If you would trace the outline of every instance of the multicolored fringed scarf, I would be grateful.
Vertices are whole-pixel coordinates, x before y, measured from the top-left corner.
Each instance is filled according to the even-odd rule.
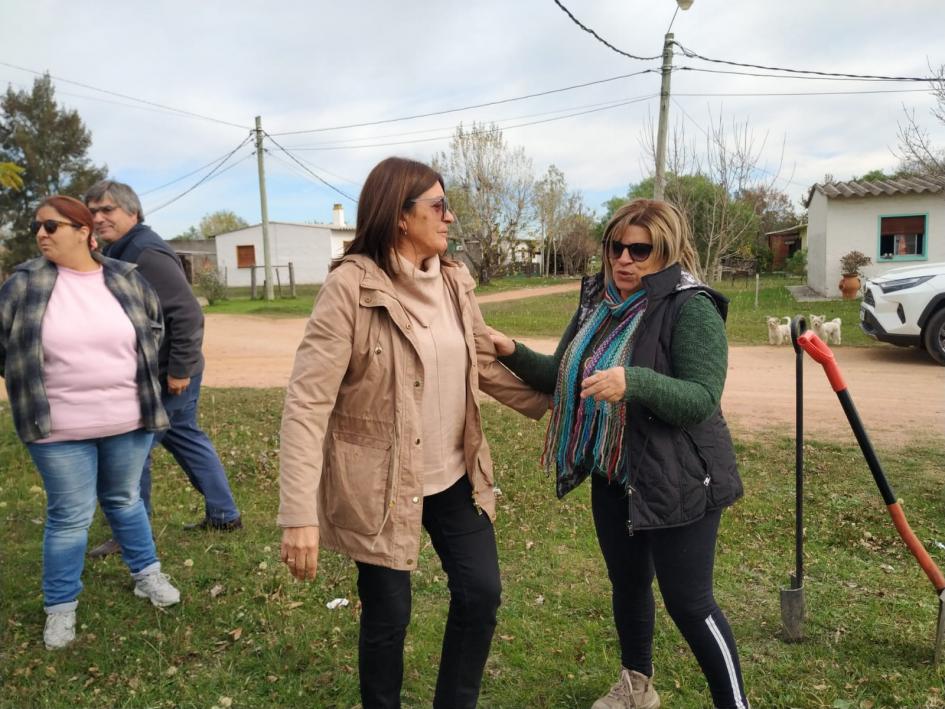
[[[607,287],[603,300],[579,330],[565,352],[558,373],[551,416],[546,434],[542,463],[549,471],[555,463],[559,474],[570,474],[576,465],[590,465],[593,469],[605,473],[609,481],[620,470],[626,414],[625,403],[596,402],[592,397],[580,400],[580,382],[595,371],[625,365],[629,360],[634,334],[647,304],[646,292],[641,289],[623,301],[616,287],[611,283]],[[584,354],[601,330],[611,330],[595,347],[585,361]]]

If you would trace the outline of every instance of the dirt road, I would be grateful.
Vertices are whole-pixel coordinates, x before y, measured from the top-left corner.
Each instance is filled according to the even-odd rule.
[[[896,445],[919,439],[945,439],[945,368],[933,364],[923,352],[890,347],[836,349],[837,358],[856,405],[873,441]],[[204,385],[215,387],[284,387],[288,381],[295,350],[304,331],[305,319],[270,319],[246,316],[207,315],[204,349],[207,362]],[[736,431],[780,430],[793,433],[795,404],[794,353],[790,346],[731,347],[728,377],[723,398],[723,410]],[[854,441],[841,408],[820,367],[807,358],[804,365],[805,428],[809,436],[848,442]],[[552,352],[557,342],[549,339],[523,339],[525,343],[539,351]]]

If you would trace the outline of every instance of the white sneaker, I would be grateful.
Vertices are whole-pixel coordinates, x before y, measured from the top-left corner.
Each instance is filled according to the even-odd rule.
[[[169,577],[160,571],[156,571],[136,580],[134,591],[135,596],[149,599],[154,606],[161,607],[168,607],[180,602],[180,592],[169,582]]]
[[[47,614],[44,631],[44,642],[47,650],[56,650],[65,648],[75,640],[76,612],[72,611],[56,612]]]

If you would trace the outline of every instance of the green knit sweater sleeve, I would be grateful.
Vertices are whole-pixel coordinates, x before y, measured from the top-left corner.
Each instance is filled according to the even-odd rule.
[[[708,296],[696,295],[688,300],[681,309],[673,331],[671,355],[675,376],[664,375],[647,368],[637,367],[626,367],[627,389],[624,400],[640,403],[666,423],[679,426],[689,425],[703,421],[713,413],[719,405],[727,371],[727,342],[723,320]]]
[[[546,355],[535,352],[522,343],[515,341],[515,350],[511,355],[499,357],[499,361],[507,367],[536,391],[547,394],[554,393],[559,366],[565,351],[577,332],[577,318],[580,311],[576,311],[560,340],[554,355]]]

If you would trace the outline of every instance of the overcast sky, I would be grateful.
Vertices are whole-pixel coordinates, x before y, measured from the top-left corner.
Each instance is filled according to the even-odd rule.
[[[158,208],[193,185],[209,168],[156,190],[230,152],[246,138],[257,114],[270,134],[321,129],[443,111],[608,79],[649,69],[653,72],[525,100],[366,127],[273,136],[327,182],[355,199],[364,176],[377,161],[393,153],[426,161],[449,145],[448,137],[459,122],[498,122],[509,144],[523,147],[538,176],[555,163],[592,209],[648,175],[640,139],[658,115],[659,60],[633,60],[616,53],[576,26],[553,0],[350,0],[343,2],[288,0],[263,4],[233,0],[56,2],[52,0],[0,0],[0,83],[28,89],[36,76],[9,64],[55,76],[59,103],[77,110],[93,135],[92,159],[139,190],[150,223],[165,237],[172,237],[216,209],[231,209],[251,223],[260,221],[256,160],[248,143],[225,166],[236,165],[166,207]],[[907,106],[942,144],[945,132],[929,115],[932,98],[915,83],[784,79],[693,71],[699,69],[769,73],[686,58],[677,53],[672,81],[671,117],[700,148],[711,120],[748,122],[764,152],[760,167],[779,174],[778,186],[795,200],[827,172],[842,180],[875,168],[894,170],[897,126]],[[929,76],[929,67],[944,64],[945,1],[939,0],[723,0],[696,0],[690,10],[678,13],[672,26],[677,43],[705,57],[769,66],[888,76]],[[658,55],[677,4],[672,0],[561,0],[574,16],[617,48],[643,57]],[[356,205],[322,185],[269,142],[266,154],[270,220],[329,222],[333,202],[341,202],[352,221]],[[794,92],[898,92],[836,95],[786,95]],[[152,103],[146,104],[68,82],[77,82]],[[151,104],[205,116],[187,116]],[[588,112],[620,101],[626,105]]]

